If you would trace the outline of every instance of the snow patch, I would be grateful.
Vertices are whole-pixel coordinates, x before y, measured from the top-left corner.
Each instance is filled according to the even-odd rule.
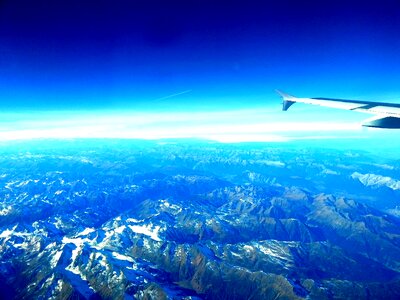
[[[161,205],[166,208],[169,209],[176,210],[178,213],[182,211],[182,208],[180,206],[173,204],[170,203],[166,200],[161,200]]]
[[[17,226],[14,226],[11,230],[7,229],[3,231],[0,235],[0,238],[7,238],[11,236],[14,232],[14,230],[15,230]]]
[[[64,224],[60,217],[55,217],[54,220],[55,218],[55,222],[53,223],[57,229],[61,229],[62,228]]]
[[[13,186],[19,181],[12,181],[8,182],[5,186],[5,188],[11,190],[12,192],[12,186]]]
[[[23,243],[17,244],[13,244],[14,249],[15,248],[24,249],[28,249],[30,245],[25,241]]]
[[[259,163],[269,166],[277,167],[282,168],[283,168],[287,165],[285,163],[280,161],[266,160],[260,160]]]
[[[351,178],[358,180],[364,185],[366,186],[377,187],[381,187],[385,186],[393,190],[400,190],[400,181],[396,180],[392,178],[391,177],[367,173],[369,174],[363,174],[356,172],[354,172],[351,176]]]
[[[138,269],[138,264],[135,262],[133,262],[132,267],[127,267],[127,269],[132,270],[138,270],[139,268]]]
[[[63,252],[64,251],[56,251],[56,252],[51,259],[50,262],[52,268],[55,268]]]
[[[128,218],[127,217],[126,222],[133,223],[138,223],[143,221],[145,220],[139,220],[132,218]]]
[[[48,299],[50,300],[54,300],[59,299],[58,295],[61,291],[63,287],[63,281],[62,279],[58,279],[58,281],[57,281],[52,293],[52,296]]]
[[[134,263],[134,259],[128,256],[123,255],[116,252],[112,252],[112,254],[116,259],[130,262]]]
[[[258,246],[260,247],[258,247],[261,252],[267,255],[272,256],[277,256],[276,253],[275,253],[270,249],[264,246],[260,245]]]
[[[55,276],[54,275],[53,273],[51,276],[47,278],[45,282],[43,283],[42,288],[46,288],[50,286],[53,281]]]
[[[76,235],[79,236],[83,236],[91,233],[95,231],[95,229],[93,228],[86,228],[81,232]]]
[[[154,230],[151,225],[141,225],[143,226],[135,225],[128,225],[128,226],[132,231],[137,233],[146,235],[150,237],[152,239],[158,242],[161,242],[161,240],[158,236],[158,234],[160,230],[160,226],[156,226],[155,225]]]
[[[0,216],[4,216],[8,215],[11,210],[12,210],[12,206],[7,206],[0,210]]]
[[[86,280],[82,274],[81,275],[78,266],[74,266],[76,258],[78,257],[78,255],[82,250],[84,242],[89,241],[88,239],[77,238],[73,238],[63,237],[62,242],[66,244],[67,243],[71,243],[75,245],[77,247],[72,251],[71,258],[71,264],[66,267],[65,269],[75,274],[80,275],[82,279]]]
[[[254,249],[253,247],[248,245],[244,245],[243,248],[246,252],[250,252],[255,250]]]
[[[150,237],[152,239],[156,241],[161,241],[161,240],[158,235],[160,228],[160,226],[156,226],[155,225],[154,230],[151,225],[141,225],[143,226],[135,225],[128,225],[128,226],[132,231],[136,233],[143,234]]]
[[[236,257],[241,258],[243,257],[241,255],[237,253],[232,251],[231,254]]]
[[[325,169],[320,173],[328,175],[339,175],[341,174],[336,171],[329,169]]]
[[[114,231],[119,234],[123,234],[121,233],[125,230],[126,226],[124,225],[121,226],[116,228]]]

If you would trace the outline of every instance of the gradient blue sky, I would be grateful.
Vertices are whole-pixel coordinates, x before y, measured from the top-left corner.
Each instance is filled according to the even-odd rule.
[[[273,91],[278,88],[303,97],[319,96],[394,102],[400,100],[400,1],[250,1],[94,1],[30,1],[6,0],[0,2],[0,109],[7,119],[15,120],[13,113],[35,111],[67,112],[69,117],[79,113],[105,111],[158,112],[164,113],[253,110],[261,108],[273,111],[266,116],[272,119],[280,118],[279,98]],[[358,122],[367,116],[346,112],[316,108],[314,118],[321,121],[328,116],[351,122]],[[299,121],[310,108],[299,107],[289,116]],[[167,96],[189,91],[173,97]],[[313,118],[312,113],[305,118]],[[44,119],[52,114],[46,113]]]

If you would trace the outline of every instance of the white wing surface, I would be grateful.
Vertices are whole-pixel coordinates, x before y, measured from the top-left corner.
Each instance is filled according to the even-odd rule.
[[[287,94],[277,90],[283,99],[282,106],[283,111],[287,111],[289,107],[298,102],[301,103],[316,105],[333,108],[349,110],[372,114],[375,116],[367,120],[363,123],[363,126],[370,127],[400,129],[400,104],[395,103],[375,102],[355,100],[336,99],[328,98],[298,98]]]

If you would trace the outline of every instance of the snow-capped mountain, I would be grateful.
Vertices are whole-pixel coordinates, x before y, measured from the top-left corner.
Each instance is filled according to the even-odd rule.
[[[395,298],[400,295],[400,220],[389,212],[396,198],[386,202],[386,208],[374,205],[388,191],[378,191],[367,199],[368,191],[359,189],[351,177],[355,169],[365,170],[366,153],[346,162],[346,156],[334,149],[318,157],[310,150],[299,156],[291,149],[264,148],[251,150],[230,145],[200,144],[179,145],[131,142],[110,143],[104,141],[93,147],[65,142],[63,149],[36,146],[24,152],[4,151],[0,164],[0,190],[2,197],[0,213],[0,279],[3,298],[20,299],[247,299],[354,298]],[[335,157],[334,163],[326,163],[326,156]]]

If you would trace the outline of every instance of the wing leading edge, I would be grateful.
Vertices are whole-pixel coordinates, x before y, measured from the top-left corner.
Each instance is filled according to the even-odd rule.
[[[326,98],[298,98],[277,90],[277,93],[283,98],[282,107],[282,111],[287,111],[293,104],[298,102],[301,103],[316,105],[333,108],[343,109],[356,111],[375,115],[375,116],[365,121],[362,125],[367,127],[384,128],[400,129],[400,104],[393,103],[377,102],[364,101]]]

